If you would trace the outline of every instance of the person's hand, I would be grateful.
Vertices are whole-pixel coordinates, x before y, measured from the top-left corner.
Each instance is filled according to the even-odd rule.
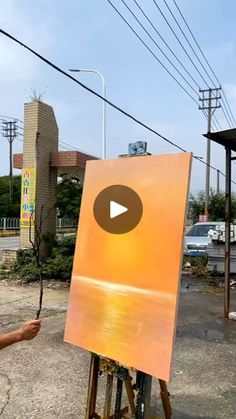
[[[18,329],[19,337],[20,340],[30,340],[34,338],[38,333],[40,329],[41,325],[41,321],[39,320],[31,320],[26,322]]]

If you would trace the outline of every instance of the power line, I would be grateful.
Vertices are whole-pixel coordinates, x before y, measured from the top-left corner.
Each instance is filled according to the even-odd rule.
[[[181,88],[183,90],[184,90],[187,95],[197,104],[198,104],[197,100],[194,99],[194,98],[185,88],[169,70],[160,60],[147,44],[143,40],[135,30],[123,16],[110,0],[107,0],[108,2],[111,6],[126,24],[140,41],[151,54],[167,72]]]
[[[212,73],[215,78],[218,85],[222,85],[221,84],[217,76],[209,62],[201,47],[198,42],[185,18],[176,1],[177,0],[173,0],[174,3],[177,9],[183,20],[191,35],[201,54]],[[223,103],[225,103],[226,101],[227,106],[225,105],[226,111],[228,106],[228,111],[226,112],[230,112],[231,117],[230,118],[233,123],[233,125],[235,124],[236,126],[236,121],[232,112],[231,108],[229,104],[225,93],[223,87],[222,89],[222,93],[224,97],[225,98],[222,98]],[[216,88],[216,84],[214,84],[215,86]]]
[[[170,46],[168,44],[166,41],[157,29],[150,19],[136,0],[133,0],[137,6],[139,10],[140,10],[152,27],[157,34],[174,57],[185,71],[197,87],[200,88],[199,84],[196,81],[192,76],[188,70],[183,64],[181,61]]]
[[[163,0],[166,6],[175,22],[191,49],[201,66],[215,87],[217,85],[216,84],[212,79],[209,73],[206,69],[196,52],[185,33],[182,28],[173,12],[168,4],[166,0]],[[230,128],[231,126],[231,122],[232,118],[225,104],[224,100],[223,99],[223,103],[225,107],[225,110],[223,110],[223,105],[222,108],[223,112],[229,125]],[[184,22],[193,37],[192,31],[191,31],[189,26],[186,21],[183,17],[183,15],[178,7],[176,2],[173,0],[175,4],[177,7],[177,9],[181,15],[182,19],[184,19]],[[204,56],[204,59],[207,60],[201,49],[199,44],[197,42],[197,45],[201,52]],[[220,86],[221,84],[217,77],[217,80],[219,83]],[[208,62],[208,66],[211,68],[210,64]],[[224,97],[226,98],[224,91],[223,93]],[[155,4],[156,4],[155,0],[153,0]],[[196,42],[195,38],[194,36],[194,41]],[[213,75],[215,76],[215,74],[213,71]],[[228,116],[225,116],[227,112]]]
[[[89,153],[69,143],[62,141],[61,142],[60,140],[59,145],[67,147],[71,150],[79,151],[79,152],[84,154],[88,154]],[[93,156],[96,157],[98,156]]]
[[[141,12],[145,17],[149,23],[161,39],[172,54],[183,68],[191,78],[198,88],[200,89],[200,87],[198,83],[196,81],[191,75],[188,71],[183,65],[174,52],[169,46],[168,44],[156,28],[152,21],[150,19],[144,11],[137,1],[138,0],[133,0],[136,5]],[[216,128],[216,123],[220,130],[221,129],[222,129],[216,117],[214,115],[214,121],[212,121],[212,123]],[[124,4],[124,1],[122,0],[123,2]],[[131,13],[133,14],[132,11]],[[206,113],[205,116],[206,118]],[[146,33],[146,30],[145,31]]]
[[[152,41],[158,49],[159,49],[166,59],[172,66],[175,70],[182,78],[188,85],[197,96],[198,94],[191,84],[188,81],[179,70],[176,66],[170,59],[162,49],[157,43],[153,37],[152,37],[148,31],[134,13],[124,0],[121,0],[122,2],[129,11],[136,21],[137,21],[144,31]],[[138,5],[136,1],[134,0],[137,5]],[[143,10],[142,12],[144,13]]]
[[[178,22],[174,14],[171,9],[166,0],[163,0],[163,1],[165,4],[170,13],[178,27],[185,39],[192,51],[202,68],[205,72],[208,77],[213,84],[214,86],[214,82],[204,66],[199,58],[191,44],[188,39],[183,30],[181,26]],[[205,82],[208,86],[209,88],[209,84]]]
[[[224,97],[223,96],[222,101],[225,107],[225,109],[229,117],[233,127],[234,126],[236,125],[236,122],[233,114],[229,104],[225,93],[223,87],[222,89],[222,93]],[[227,107],[226,105],[227,102]],[[228,105],[228,110],[227,108]]]
[[[199,75],[206,85],[208,85],[208,84],[202,75],[198,68],[194,62],[186,49],[183,44],[180,40],[178,36],[176,34],[174,30],[170,24],[164,13],[162,11],[158,4],[157,5],[156,0],[153,0],[154,3],[156,7],[160,13],[170,29],[173,34],[178,42],[181,46],[185,53],[188,57],[194,67]]]
[[[199,44],[196,38],[190,28],[183,14],[180,9],[175,0],[173,0],[174,3],[182,18],[190,33],[202,55],[204,59],[214,76],[216,80],[219,85],[221,84],[218,79],[214,71],[206,57]],[[214,86],[217,87],[215,83],[212,81]]]
[[[76,147],[69,143],[62,141],[60,141],[59,144],[60,147],[68,150],[69,151],[74,151],[72,150],[78,151],[84,154],[87,154],[87,152]],[[25,129],[21,127],[16,125],[17,130],[19,127],[22,131],[23,130]],[[24,140],[17,137],[16,138],[16,139],[22,142]],[[18,132],[17,135],[23,136],[23,134]],[[19,120],[18,118],[14,118],[14,120]],[[6,121],[4,120],[2,120],[2,121]],[[1,118],[0,119],[1,121]]]
[[[222,106],[222,111],[228,123],[230,128],[234,127],[232,125],[232,124],[229,119],[226,113],[224,108]]]
[[[188,71],[183,65],[174,52],[169,46],[160,33],[159,33],[154,25],[142,8],[138,3],[136,0],[133,0],[134,2],[156,32],[165,44],[167,48],[168,48],[179,63],[184,69],[194,82],[195,83],[197,87],[199,87],[198,83],[196,81],[191,75]],[[72,146],[73,145],[61,141],[60,143],[61,149],[63,143],[67,146],[68,150],[76,150],[85,153],[84,151]],[[131,14],[132,14],[142,27],[145,31],[151,38],[155,44],[156,44],[152,37],[150,35],[141,23],[123,0],[122,0],[125,5],[129,10]],[[220,125],[215,116],[214,115],[215,123],[213,120],[212,123],[215,127],[216,129],[216,124],[221,129],[222,129]],[[23,130],[23,127],[19,126],[19,128]],[[205,112],[204,116],[207,118]],[[14,117],[7,117],[12,119]],[[15,119],[20,120],[19,118],[14,118]],[[64,149],[66,150],[65,146]]]
[[[106,98],[78,80],[49,60],[38,53],[34,50],[5,31],[0,28],[0,33],[7,37],[18,44],[25,48],[55,70],[66,77],[73,81],[81,87],[95,96],[104,101],[112,107],[136,123],[165,141],[166,142],[179,150],[183,152],[189,152],[180,146],[161,134],[138,119]],[[205,165],[208,164],[202,160],[197,156],[193,155],[193,158]],[[211,165],[210,166],[212,169],[217,171],[218,169]],[[225,177],[224,173],[220,171],[221,174]],[[236,181],[231,182],[236,185]]]
[[[124,0],[120,0],[123,2],[130,12],[140,24],[141,26],[150,37],[152,38],[148,32],[146,30],[141,23],[136,17],[134,14],[127,5]],[[123,21],[124,19],[125,23],[127,23],[130,28],[132,29],[131,26],[121,14],[115,7],[112,3],[111,5],[119,15],[122,19]],[[216,118],[215,117],[215,122],[214,122],[212,122],[215,127],[216,127],[215,123],[216,122],[219,126],[219,124]],[[138,5],[136,1],[136,0],[133,1]],[[203,115],[207,118],[206,114]],[[138,37],[139,39],[140,41],[140,37]],[[110,1],[108,0],[109,2],[110,4]]]
[[[220,130],[222,130],[222,128],[220,124],[215,115],[212,115],[212,123],[216,128],[216,124],[218,128]]]
[[[0,120],[2,118],[6,119],[10,119],[21,122],[22,123],[24,122],[18,118],[13,117],[4,115],[0,115]]]

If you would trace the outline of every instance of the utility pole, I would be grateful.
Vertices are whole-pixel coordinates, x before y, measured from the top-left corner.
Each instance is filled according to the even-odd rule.
[[[3,132],[3,136],[8,139],[9,145],[9,198],[10,202],[12,202],[13,194],[13,173],[12,154],[12,146],[13,142],[17,135],[17,121],[15,120],[13,121],[3,121],[3,126],[2,130]]]
[[[208,133],[211,132],[211,123],[212,117],[216,109],[221,107],[219,100],[222,98],[219,92],[221,89],[221,87],[217,88],[211,88],[203,90],[199,89],[201,96],[199,99],[201,103],[199,109],[207,113],[207,122],[208,120],[207,129]],[[205,194],[205,215],[208,219],[209,210],[209,206],[210,184],[210,173],[211,151],[211,140],[207,138],[207,145],[206,164],[207,162],[206,169]]]
[[[217,169],[217,182],[216,193],[219,194],[220,192],[220,171],[221,170]]]

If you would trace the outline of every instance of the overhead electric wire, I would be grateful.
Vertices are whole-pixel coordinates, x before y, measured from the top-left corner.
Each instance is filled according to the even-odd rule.
[[[160,38],[171,53],[178,62],[188,75],[197,87],[200,89],[199,83],[196,82],[196,81],[185,66],[183,64],[181,61],[170,46],[168,44],[164,38],[157,29],[151,20],[141,7],[136,0],[133,0],[135,4],[136,4],[138,8],[145,17],[154,30]]]
[[[108,2],[111,6],[126,24],[140,41],[151,54],[167,72],[174,80],[185,92],[198,106],[198,102],[197,101],[178,80],[170,71],[161,61],[151,49],[139,35],[135,30],[124,17],[114,5],[110,0],[107,0]]]
[[[187,68],[186,68],[178,57],[173,50],[168,44],[164,38],[157,29],[151,20],[141,7],[136,0],[133,0],[136,5],[141,12],[145,17],[154,30],[165,45],[171,53],[181,66],[191,79],[198,88],[199,90],[200,86],[199,85],[190,73]]]
[[[139,20],[132,11],[127,5],[125,1],[123,0],[121,0],[123,3],[125,5],[132,15],[140,25],[151,38],[152,39],[151,35],[148,32],[143,26]],[[122,19],[123,20],[127,23],[130,28],[132,29],[131,26],[121,14],[115,6],[108,0],[108,1],[115,10],[119,15]],[[206,118],[207,120],[207,117],[206,112],[204,115]],[[136,0],[133,1],[138,5],[136,1]],[[214,122],[211,123],[215,126]],[[216,123],[218,122],[216,119]],[[140,41],[140,36],[139,39]],[[197,93],[196,90],[195,92]],[[155,41],[154,42],[155,44]],[[218,124],[219,126],[219,123]]]
[[[224,108],[222,106],[221,108],[223,113],[228,123],[230,128],[232,128],[232,124],[229,119],[226,113]]]
[[[196,52],[189,40],[171,9],[166,0],[163,0],[168,10],[185,39],[194,54],[201,66],[205,72],[209,79],[213,84],[216,88],[216,84],[203,64]],[[165,20],[174,35],[182,47],[183,48],[184,48],[181,42],[178,37],[175,33],[171,25],[163,12],[156,2],[156,0],[152,0]],[[225,105],[224,99],[222,99],[222,110],[231,129],[232,125],[232,118],[226,106]],[[204,78],[201,73],[201,77],[203,80],[207,85],[209,88],[209,83],[206,82],[205,78]],[[225,98],[227,98],[223,90],[222,92],[223,94]],[[191,59],[191,57],[187,54],[189,59]],[[221,84],[218,79],[219,85],[221,85]],[[225,111],[223,107],[223,106],[225,106]],[[186,54],[187,53],[185,49],[184,49]],[[228,116],[226,116],[227,112]],[[198,72],[200,75],[199,71]]]
[[[183,67],[183,65],[174,52],[169,46],[168,44],[157,29],[156,27],[151,20],[144,11],[137,1],[138,0],[133,0],[136,5],[141,12],[145,17],[149,23],[161,39],[172,54],[183,68],[199,89],[200,89],[200,86],[188,71],[184,65]],[[222,129],[216,117],[214,116],[215,123],[213,120],[212,124],[216,127],[216,123],[220,129]],[[207,116],[205,113],[205,117],[207,118]]]
[[[208,84],[206,80],[205,80],[203,76],[194,62],[186,49],[183,44],[180,40],[178,36],[176,34],[174,30],[170,24],[164,13],[163,13],[161,9],[157,3],[156,0],[153,0],[153,1],[157,8],[160,13],[164,19],[168,26],[178,42],[181,46],[185,53],[188,57],[195,69],[201,78],[208,87]]]
[[[209,62],[204,53],[197,40],[187,22],[183,14],[180,9],[175,0],[173,0],[174,3],[181,16],[191,35],[196,44],[204,59],[215,78],[219,86],[221,86],[221,84],[217,76]],[[230,113],[233,121],[236,126],[236,121],[232,112],[231,108],[229,104],[223,88],[222,87],[222,92]]]
[[[201,65],[208,77],[216,88],[216,84],[212,79],[209,73],[206,69],[196,52],[191,44],[189,40],[178,21],[173,12],[168,4],[166,0],[163,0],[172,17],[177,25],[182,34],[187,42],[198,61]],[[224,116],[225,116],[230,128],[232,127],[231,117],[226,107],[225,107],[225,111],[223,107],[221,105]],[[157,7],[161,14],[161,11],[155,0],[153,0]],[[222,105],[223,105],[225,106],[224,99],[222,99]],[[163,12],[161,16],[165,17]],[[218,79],[217,80],[219,83],[220,86],[221,84]],[[226,98],[224,91],[223,94],[225,97]],[[167,18],[166,17],[166,22],[168,22]],[[227,118],[226,114],[227,112],[228,116]],[[169,27],[171,27],[171,26],[169,23]],[[208,86],[209,88],[209,83]]]
[[[222,93],[224,97],[223,102],[224,102],[224,98],[230,112],[233,124],[234,125],[236,126],[236,121],[231,108],[227,99],[224,89],[222,87]]]
[[[70,150],[74,150],[84,154],[88,154],[89,153],[69,143],[62,141],[60,141],[59,144],[60,145],[70,148]],[[94,157],[98,157],[96,156],[94,155]]]
[[[199,58],[191,44],[188,39],[183,30],[181,26],[177,20],[169,5],[166,0],[163,0],[163,1],[165,4],[170,13],[178,27],[185,39],[192,51],[202,68],[205,72],[209,79],[213,84],[214,86],[214,82],[204,66]],[[209,88],[209,84],[207,82],[207,84]]]
[[[218,130],[222,130],[222,128],[219,122],[215,116],[216,115],[212,115],[212,123],[216,126],[217,125],[218,126]]]
[[[175,70],[182,78],[188,85],[197,96],[198,96],[198,93],[189,82],[183,75],[176,66],[170,59],[158,44],[152,36],[144,26],[140,20],[139,20],[135,14],[127,4],[125,1],[126,0],[121,0],[122,2],[129,11],[136,21],[137,21],[144,31],[152,41],[158,49],[159,49],[166,59],[172,66]]]
[[[236,121],[230,106],[223,88],[222,89],[221,83],[215,72],[210,64],[208,60],[191,29],[188,23],[176,1],[177,0],[173,0],[174,3],[186,26],[201,54],[209,68],[216,80],[216,81],[220,87],[221,86],[223,96],[222,101],[224,103],[227,113],[230,113],[230,119],[233,125],[236,125]],[[213,83],[215,87],[216,87],[216,83]],[[228,111],[227,109],[228,106]]]
[[[122,2],[129,11],[136,21],[137,21],[144,31],[152,41],[159,50],[163,54],[166,59],[172,66],[175,70],[182,78],[188,85],[197,96],[198,96],[198,92],[195,89],[183,75],[176,66],[170,59],[163,50],[157,43],[155,40],[135,14],[127,4],[125,1],[126,0],[121,0]],[[135,3],[142,12],[146,18],[147,19],[148,19],[149,23],[152,24],[150,20],[148,18],[147,16],[142,9],[135,0],[134,1]],[[198,85],[194,79],[192,78],[196,84],[198,87]],[[154,29],[156,28],[152,25]],[[186,68],[183,65],[184,69]],[[179,63],[181,63],[179,59]],[[167,43],[164,44],[168,45]]]
[[[89,87],[78,80],[49,60],[38,53],[34,50],[5,31],[0,28],[0,33],[7,37],[18,44],[25,48],[30,52],[55,70],[73,81],[81,87],[92,94],[108,104],[115,109],[136,123],[159,137],[169,144],[173,146],[179,150],[183,152],[188,152],[187,150],[170,140],[166,137],[144,123],[109,100]],[[208,164],[197,156],[193,155],[193,158],[205,165],[208,166],[214,170],[220,170],[213,166]],[[224,173],[220,171],[221,174],[225,177]],[[236,182],[232,180],[232,184],[233,182],[236,186]]]
[[[210,69],[216,80],[219,86],[221,84],[209,62],[201,48],[196,38],[191,30],[191,29],[188,24],[183,14],[180,9],[175,0],[173,0],[174,3],[182,18],[190,33],[202,55],[205,61]],[[216,88],[216,85],[213,81],[213,84]]]
[[[6,119],[10,119],[21,122],[22,123],[24,122],[18,118],[8,116],[4,115],[0,115],[0,118]]]

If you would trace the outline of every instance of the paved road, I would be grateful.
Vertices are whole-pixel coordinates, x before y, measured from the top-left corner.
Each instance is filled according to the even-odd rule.
[[[63,342],[63,338],[68,296],[68,288],[62,286],[58,289],[46,288],[44,296],[42,329],[38,337],[32,341],[20,343],[1,351],[0,362],[0,419],[84,419],[89,365],[89,353]],[[236,397],[235,393],[236,359],[236,322],[226,321],[222,318],[223,308],[223,290],[201,285],[199,278],[195,284],[188,280],[183,282],[180,303],[172,378],[168,387],[170,392],[174,419],[216,419],[220,418],[231,419],[236,418]],[[34,317],[38,301],[38,285],[16,286],[0,281],[0,332],[6,332],[17,328],[24,320]],[[160,402],[159,389],[155,378],[153,387],[152,406],[160,412]],[[105,385],[104,379],[100,378],[99,400],[100,408]],[[236,311],[236,292],[232,289],[232,310]]]
[[[0,237],[0,261],[2,257],[2,250],[5,249],[17,249],[19,248],[19,244],[20,240],[19,236],[15,237]]]

